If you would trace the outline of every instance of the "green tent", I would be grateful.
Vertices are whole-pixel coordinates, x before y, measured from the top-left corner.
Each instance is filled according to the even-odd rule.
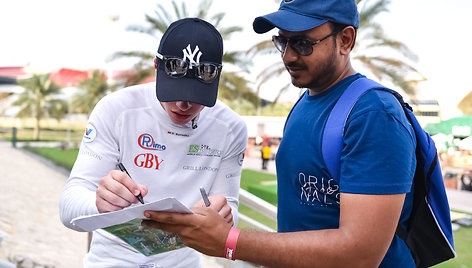
[[[441,133],[447,135],[453,135],[456,137],[467,137],[471,135],[472,125],[472,116],[464,116],[460,117],[457,117],[437,123],[425,125],[424,130],[432,136]]]

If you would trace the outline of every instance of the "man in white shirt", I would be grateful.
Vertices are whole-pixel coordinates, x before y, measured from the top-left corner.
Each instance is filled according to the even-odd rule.
[[[119,210],[138,203],[137,195],[142,194],[146,203],[173,196],[187,206],[203,206],[199,189],[203,186],[210,196],[211,207],[229,222],[237,225],[238,197],[243,158],[247,143],[247,132],[245,124],[239,116],[217,99],[217,94],[223,51],[222,37],[212,25],[200,19],[186,18],[172,23],[162,37],[155,61],[157,73],[156,82],[122,89],[106,96],[97,104],[89,119],[77,159],[60,198],[60,216],[64,225],[78,231],[85,231],[69,223],[74,217]],[[84,259],[84,267],[202,267],[201,254],[187,247],[147,257],[105,230],[100,229],[93,232],[93,237],[89,251]],[[132,177],[117,169],[117,163],[122,163]]]

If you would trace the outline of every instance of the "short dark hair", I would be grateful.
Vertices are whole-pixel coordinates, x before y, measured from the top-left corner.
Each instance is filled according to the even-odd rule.
[[[338,32],[342,31],[342,30],[350,25],[343,24],[335,22],[331,22],[329,23],[331,28],[332,32]],[[355,38],[354,41],[351,47],[351,52],[354,47],[355,43]],[[355,31],[356,36],[355,37],[357,36],[357,28],[355,27],[353,27]],[[335,43],[335,38],[334,41]]]

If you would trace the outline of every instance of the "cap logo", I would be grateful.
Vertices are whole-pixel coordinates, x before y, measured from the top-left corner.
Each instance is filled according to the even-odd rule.
[[[187,49],[183,49],[183,54],[184,54],[183,58],[184,62],[187,58],[189,62],[189,68],[192,69],[192,67],[197,65],[202,54],[202,53],[199,49],[198,45],[196,46],[194,51],[192,53],[192,50],[190,44],[185,48]],[[194,59],[195,57],[196,55],[196,59]]]
[[[284,0],[284,3],[289,3],[295,1],[293,0]]]

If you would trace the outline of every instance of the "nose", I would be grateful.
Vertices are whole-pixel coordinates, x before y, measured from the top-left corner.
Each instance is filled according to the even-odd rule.
[[[188,110],[192,107],[192,103],[187,101],[178,101],[177,100],[176,105],[180,110],[184,111]]]
[[[297,60],[299,56],[298,53],[297,53],[293,50],[289,44],[287,44],[283,53],[282,54],[282,60],[285,62],[292,62]]]

